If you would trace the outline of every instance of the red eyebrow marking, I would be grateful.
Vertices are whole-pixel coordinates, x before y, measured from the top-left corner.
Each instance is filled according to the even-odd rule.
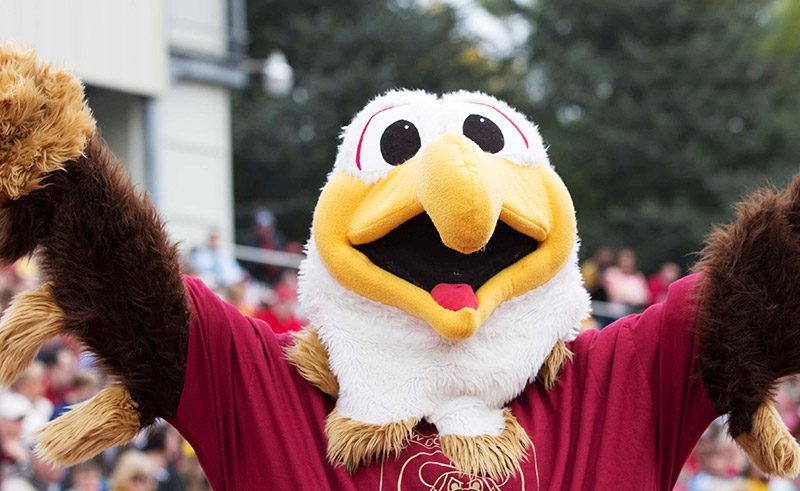
[[[529,148],[528,140],[515,122],[501,110],[491,104],[478,102],[472,102],[475,104],[482,105],[493,109],[503,116],[518,132],[522,137],[525,144],[526,148]]]
[[[358,143],[357,148],[356,163],[358,170],[361,170],[361,161],[360,157],[363,140],[367,129],[374,117],[383,112],[387,110],[394,108],[398,106],[390,106],[379,110],[370,116],[370,117],[362,130]]]

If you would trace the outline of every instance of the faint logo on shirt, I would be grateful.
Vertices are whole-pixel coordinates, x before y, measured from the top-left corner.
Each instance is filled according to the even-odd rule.
[[[534,448],[532,459],[522,464],[522,471],[515,476],[497,479],[481,476],[460,474],[439,449],[439,437],[433,428],[420,429],[415,429],[408,447],[397,461],[389,463],[385,462],[381,463],[381,474],[379,491],[406,491],[415,490],[438,491],[496,491],[527,490],[526,478],[534,477],[536,484],[532,489],[539,489],[538,467]]]

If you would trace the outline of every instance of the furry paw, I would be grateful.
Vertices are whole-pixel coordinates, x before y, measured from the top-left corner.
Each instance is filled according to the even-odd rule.
[[[793,478],[800,472],[800,447],[783,422],[772,402],[768,402],[761,405],[753,416],[751,432],[740,434],[736,439],[737,444],[745,451],[752,461],[760,470],[768,475]]]
[[[496,479],[514,474],[520,467],[521,462],[527,459],[528,449],[532,444],[530,438],[509,409],[504,409],[503,416],[506,425],[499,436],[489,435],[465,436],[448,434],[440,436],[440,447],[444,455],[448,457],[456,468],[464,474],[486,476]]]
[[[328,446],[327,450],[328,460],[334,465],[343,465],[349,472],[361,465],[390,456],[397,456],[404,449],[412,434],[413,429],[417,423],[417,419],[413,418],[403,421],[379,425],[360,422],[341,415],[334,409],[327,418],[325,428],[328,439]]]
[[[39,188],[42,180],[48,173],[62,168],[64,162],[80,157],[95,128],[95,123],[84,99],[83,86],[77,78],[66,72],[53,69],[47,64],[37,63],[33,52],[20,53],[7,45],[0,45],[0,203],[19,198]]]

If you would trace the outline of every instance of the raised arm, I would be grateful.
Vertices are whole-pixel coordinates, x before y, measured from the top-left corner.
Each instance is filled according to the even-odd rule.
[[[762,189],[738,205],[736,221],[726,226],[715,229],[709,237],[696,269],[703,272],[699,294],[698,324],[700,349],[700,372],[705,389],[717,412],[729,415],[729,432],[762,469],[769,473],[795,475],[800,471],[800,448],[781,421],[771,399],[779,378],[800,372],[800,175],[797,175],[787,190]]]
[[[49,424],[42,432],[38,449],[46,458],[64,465],[86,459],[108,447],[126,442],[157,417],[172,418],[178,406],[184,377],[189,316],[175,244],[170,243],[155,210],[146,197],[136,191],[96,130],[79,81],[70,74],[36,63],[33,53],[20,53],[0,45],[0,237],[0,259],[6,264],[35,252],[43,274],[43,286],[19,296],[0,323],[0,384],[8,385],[27,367],[44,341],[60,333],[73,334],[98,356],[103,367],[115,382],[86,403]]]

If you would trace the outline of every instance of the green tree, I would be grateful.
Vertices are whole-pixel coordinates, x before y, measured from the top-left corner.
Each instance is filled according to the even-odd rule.
[[[775,3],[734,0],[545,0],[525,4],[507,0],[486,0],[487,7],[503,15],[522,16],[532,25],[530,38],[521,52],[531,67],[527,83],[527,111],[537,120],[550,147],[551,159],[569,187],[575,200],[585,255],[601,244],[633,246],[639,253],[642,265],[651,270],[667,259],[689,264],[711,224],[728,219],[731,205],[745,191],[770,180],[780,185],[797,169],[800,158],[797,135],[800,121],[796,64],[785,63],[779,50],[765,48],[768,39],[793,17],[777,23]]]
[[[255,80],[252,86],[237,96],[234,106],[235,188],[239,236],[246,232],[256,208],[266,206],[276,213],[280,230],[290,239],[304,241],[307,237],[312,211],[326,174],[333,166],[340,129],[371,98],[391,88],[418,88],[436,92],[460,89],[504,90],[509,77],[503,77],[508,63],[483,57],[475,42],[459,33],[457,14],[449,7],[439,4],[424,9],[414,2],[355,0],[329,2],[313,0],[250,0],[249,5],[249,29],[252,34],[250,57],[263,58],[274,49],[282,49],[295,71],[296,88],[290,98],[272,98],[264,94]]]

